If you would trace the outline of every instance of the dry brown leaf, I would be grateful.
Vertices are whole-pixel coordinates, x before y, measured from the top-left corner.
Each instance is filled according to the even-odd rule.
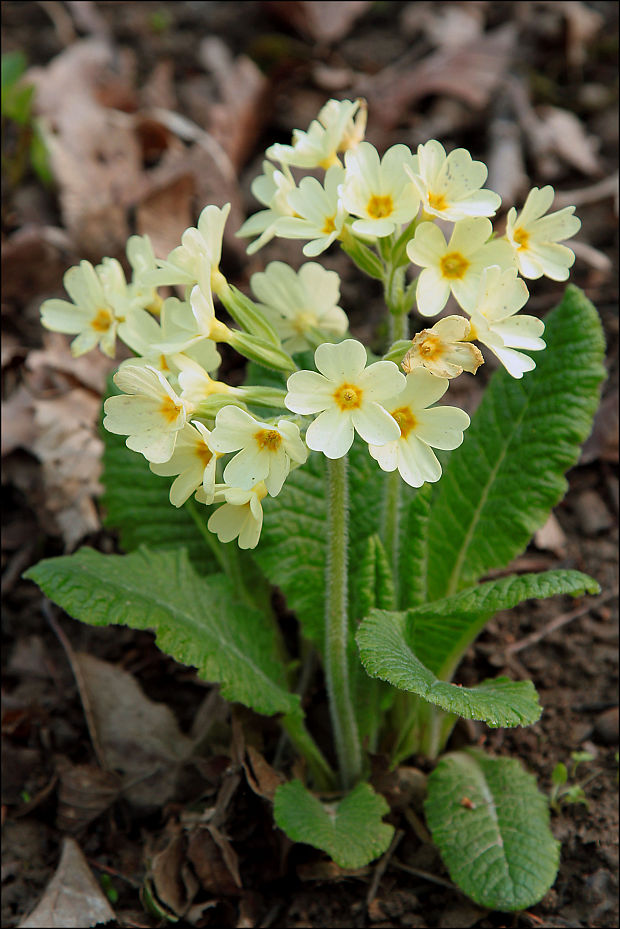
[[[166,837],[164,846],[152,855],[150,862],[150,879],[157,898],[177,916],[181,917],[185,915],[191,904],[199,888],[199,884],[188,865],[188,858],[185,838],[178,828],[171,837]]]
[[[257,795],[273,803],[276,790],[286,779],[270,765],[258,750],[248,744],[245,750],[248,758],[243,760],[243,766],[249,786]]]
[[[181,733],[174,713],[166,704],[153,702],[144,694],[135,678],[129,673],[117,665],[102,661],[89,654],[77,653],[76,657],[82,670],[102,751],[109,768],[122,773],[124,786],[123,794],[138,807],[162,806],[174,793],[179,768],[192,752],[193,741]]]
[[[115,914],[97,882],[93,876],[79,847],[73,839],[65,837],[63,841],[61,857],[57,870],[45,889],[43,896],[32,913],[18,924],[21,929],[72,929],[72,927],[91,927],[117,920]]]
[[[265,0],[262,6],[292,26],[302,34],[319,42],[332,43],[343,38],[348,34],[356,20],[365,13],[372,4],[371,0],[311,0]]]
[[[40,117],[54,175],[60,186],[59,197],[64,224],[82,254],[94,257],[118,253],[124,246],[129,233],[125,207],[132,201],[142,173],[140,148],[129,115],[102,106],[99,98],[107,80],[124,81],[113,69],[128,59],[118,54],[105,39],[87,39],[71,44],[46,67],[29,69],[28,77],[35,86],[35,110]]]
[[[540,122],[539,129],[547,148],[555,153],[566,163],[587,175],[597,174],[600,170],[600,164],[597,152],[598,144],[593,136],[588,135],[582,122],[574,113],[557,107],[547,106],[539,106],[536,111]]]
[[[18,448],[30,449],[36,430],[34,416],[34,401],[31,393],[24,385],[20,385],[1,405],[1,457],[6,456]]]
[[[509,22],[465,46],[442,49],[415,64],[389,66],[374,76],[361,78],[355,89],[356,94],[367,98],[370,112],[375,111],[375,119],[384,130],[392,130],[398,125],[413,103],[430,94],[445,94],[459,98],[475,109],[480,109],[487,105],[509,67],[517,38],[515,23]]]
[[[43,335],[43,349],[29,352],[25,364],[32,377],[29,381],[32,387],[36,384],[40,392],[50,386],[50,381],[53,376],[53,387],[72,386],[76,382],[100,395],[105,391],[108,376],[117,366],[118,362],[96,351],[77,357],[72,356],[68,336],[46,330]],[[69,377],[60,380],[54,376],[59,372]]]
[[[3,299],[7,301],[17,301],[22,305],[39,294],[56,290],[61,286],[62,278],[69,264],[76,260],[77,256],[70,238],[65,231],[57,227],[26,225],[19,229],[2,244],[1,268]]]
[[[225,43],[216,36],[210,36],[201,42],[199,55],[204,67],[215,76],[222,101],[221,103],[213,103],[209,109],[209,122],[207,128],[228,155],[236,169],[241,168],[254,150],[265,121],[269,82],[252,60],[244,55],[234,58]]]
[[[78,387],[54,399],[34,401],[35,421],[37,431],[29,448],[41,462],[46,508],[55,519],[64,540],[66,549],[71,549],[86,535],[100,529],[100,521],[93,499],[102,492],[99,482],[103,444],[97,433],[100,410],[100,397]]]
[[[120,778],[114,772],[106,771],[94,765],[73,765],[67,758],[59,757],[56,761],[56,768],[60,781],[58,793],[58,806],[56,824],[61,831],[76,834],[105,812],[117,798],[121,787]]]
[[[194,174],[185,172],[166,185],[154,189],[142,199],[136,210],[136,218],[137,230],[140,235],[149,235],[156,257],[165,258],[176,247],[180,244],[182,234],[193,224],[193,215],[192,204],[195,187]]]
[[[616,391],[610,391],[603,398],[595,417],[593,431],[583,447],[579,463],[581,465],[591,463],[598,460],[604,461],[617,465],[619,458],[619,420],[618,399]]]

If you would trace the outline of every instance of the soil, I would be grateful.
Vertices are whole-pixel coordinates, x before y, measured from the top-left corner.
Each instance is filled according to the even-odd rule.
[[[3,482],[5,509],[2,543],[3,647],[2,763],[3,881],[2,926],[15,926],[31,911],[57,867],[63,836],[74,836],[113,905],[120,926],[158,926],[166,922],[145,907],[145,878],[169,908],[193,897],[178,925],[249,927],[493,927],[498,926],[617,927],[618,821],[617,571],[618,509],[617,380],[617,291],[614,273],[616,220],[609,198],[588,200],[577,210],[583,222],[581,239],[597,252],[577,261],[571,278],[598,305],[608,341],[608,376],[594,433],[577,467],[570,472],[568,493],[555,512],[555,538],[537,537],[515,566],[523,569],[576,568],[594,576],[602,587],[601,597],[535,602],[495,617],[467,655],[456,679],[466,685],[500,673],[534,680],[545,710],[541,722],[527,729],[490,730],[481,724],[458,724],[450,745],[479,744],[494,754],[520,758],[547,793],[556,763],[571,764],[571,752],[588,752],[592,758],[579,766],[575,780],[584,784],[585,803],[565,804],[552,816],[552,831],[562,843],[561,867],[555,885],[540,903],[519,915],[482,911],[455,888],[415,817],[391,814],[399,840],[380,873],[376,864],[355,873],[342,873],[311,847],[292,844],[273,826],[269,802],[257,793],[240,763],[243,739],[288,775],[291,760],[278,749],[278,730],[274,723],[235,708],[232,718],[218,707],[202,761],[183,767],[174,792],[161,807],[144,808],[117,797],[112,777],[101,770],[63,638],[72,652],[87,652],[131,672],[149,699],[167,704],[185,734],[212,689],[156,649],[151,635],[126,629],[94,630],[59,614],[21,574],[30,565],[66,550],[57,523],[50,515],[36,455],[23,443],[6,455]],[[598,166],[590,175],[565,160],[551,182],[563,190],[582,190],[611,174],[617,162],[616,67],[617,4],[604,2],[572,4],[574,17],[565,21],[557,3],[374,3],[331,44],[290,19],[293,2],[282,19],[282,4],[222,2],[51,4],[4,2],[3,52],[24,49],[30,64],[47,65],[66,45],[104,25],[117,46],[134,50],[138,85],[163,60],[170,61],[179,111],[196,119],[189,89],[203,73],[198,46],[204,36],[218,36],[234,56],[246,54],[258,62],[269,80],[269,103],[239,162],[239,182],[246,214],[256,208],[248,190],[268,143],[288,140],[292,126],[305,126],[330,94],[350,97],[354,71],[370,80],[393,63],[429,53],[432,33],[413,19],[431,23],[464,6],[483,18],[486,32],[511,24],[519,30],[517,73],[525,77],[531,104],[573,112],[596,143]],[[442,138],[485,158],[497,115],[492,98],[478,108],[437,90],[404,107],[392,124],[371,118],[368,133],[384,147],[400,140],[415,145],[429,125],[444,125]],[[41,299],[60,292],[64,264],[34,265],[30,275],[4,288],[3,321],[11,351],[2,369],[5,401],[20,387],[27,355],[43,345],[37,318]],[[28,173],[3,191],[3,241],[31,222],[63,225],[57,194]],[[379,342],[380,294],[350,274],[340,256],[329,254],[328,264],[343,273],[343,301],[358,337]],[[243,288],[250,272],[283,253],[270,246],[248,263],[228,245],[223,268]],[[560,299],[561,285],[544,280],[531,283],[533,311],[544,313]],[[206,838],[199,816],[215,806],[229,845]],[[118,550],[114,533],[95,528],[81,542],[107,552]],[[531,147],[525,156],[529,187],[549,182]],[[603,27],[590,38],[584,25],[588,14],[602,16]],[[171,889],[156,868],[158,852],[165,858]],[[413,757],[406,765],[430,771],[427,761]],[[471,390],[462,402],[475,407],[478,395]],[[376,783],[388,783],[378,758]]]

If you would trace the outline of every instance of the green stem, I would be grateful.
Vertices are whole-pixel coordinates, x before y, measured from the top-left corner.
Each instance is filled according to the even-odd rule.
[[[387,475],[386,482],[383,516],[383,530],[382,537],[387,559],[390,565],[395,585],[398,585],[399,571],[399,543],[400,521],[400,503],[401,477],[397,469]]]
[[[346,456],[339,459],[327,459],[327,543],[328,547],[326,589],[325,642],[325,674],[332,725],[342,784],[346,790],[361,777],[362,763],[361,749],[350,687],[348,659],[348,587],[347,564],[348,532],[348,499],[347,460]]]
[[[308,731],[302,717],[295,715],[283,716],[280,721],[283,729],[292,743],[299,753],[306,761],[313,778],[316,789],[320,791],[329,791],[334,790],[336,783],[336,776],[311,735]]]

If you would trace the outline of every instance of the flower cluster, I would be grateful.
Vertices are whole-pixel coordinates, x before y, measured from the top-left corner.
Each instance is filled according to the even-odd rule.
[[[348,335],[348,319],[340,304],[340,277],[311,260],[297,270],[275,260],[249,279],[254,300],[228,283],[219,266],[229,207],[207,206],[166,259],[156,259],[147,236],[128,239],[129,283],[120,262],[107,258],[95,267],[85,260],[67,272],[63,282],[71,300],[47,299],[41,310],[44,327],[75,336],[71,349],[76,356],[97,347],[113,358],[118,337],[135,355],[122,363],[113,381],[120,392],[106,399],[104,427],[126,438],[127,447],[145,456],[155,474],[173,478],[169,501],[178,508],[191,498],[206,506],[218,505],[206,523],[223,543],[236,538],[243,549],[257,545],[263,521],[263,500],[279,494],[291,470],[304,464],[311,450],[334,460],[347,455],[357,433],[382,471],[395,472],[412,488],[441,478],[441,466],[433,449],[452,450],[461,444],[470,418],[460,409],[439,403],[453,378],[466,371],[474,374],[484,359],[475,341],[489,349],[515,378],[536,367],[528,352],[544,349],[542,321],[521,313],[529,295],[523,278],[566,280],[575,255],[562,243],[580,228],[572,206],[551,214],[553,188],[532,189],[520,213],[509,210],[504,235],[494,233],[491,220],[500,206],[500,196],[484,187],[488,169],[462,148],[449,153],[434,139],[412,151],[403,144],[392,145],[382,156],[365,140],[366,103],[329,100],[306,132],[295,131],[291,145],[272,145],[251,190],[263,207],[236,234],[253,239],[247,253],[254,253],[276,236],[304,240],[303,254],[312,259],[337,241],[361,268],[384,281],[390,313],[405,322],[415,301],[422,318],[438,317],[451,295],[464,315],[450,315],[396,345],[380,360]],[[278,372],[280,387],[258,383],[234,386],[216,378],[221,359],[217,344],[225,343],[249,360]],[[300,370],[293,356],[314,351],[314,370]],[[230,325],[218,317],[217,300],[234,322]],[[405,272],[417,271],[417,278],[405,287]],[[161,288],[177,288],[177,296],[160,295]]]

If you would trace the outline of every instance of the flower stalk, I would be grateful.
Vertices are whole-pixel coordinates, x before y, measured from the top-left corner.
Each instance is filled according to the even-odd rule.
[[[362,769],[362,756],[351,691],[348,658],[349,633],[348,624],[348,588],[347,565],[348,531],[348,490],[347,457],[327,460],[327,491],[328,543],[325,628],[325,673],[331,719],[340,771],[342,787],[347,790],[360,778]]]

